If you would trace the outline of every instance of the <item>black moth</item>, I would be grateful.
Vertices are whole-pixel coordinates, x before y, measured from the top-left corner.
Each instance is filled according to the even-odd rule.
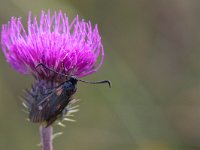
[[[63,82],[53,89],[49,90],[45,94],[37,92],[35,95],[29,91],[27,91],[29,95],[31,95],[33,99],[34,97],[34,102],[28,102],[30,106],[29,107],[29,117],[30,121],[35,122],[46,122],[46,126],[48,126],[52,124],[62,113],[71,100],[72,96],[76,91],[77,87],[77,82],[79,81],[87,83],[94,84],[108,83],[109,87],[111,87],[111,82],[108,80],[99,81],[93,82],[77,79],[77,78],[73,76],[69,76],[55,71],[54,70],[49,68],[43,64],[39,64],[35,67],[37,68],[41,66],[59,75],[66,77],[66,81]]]

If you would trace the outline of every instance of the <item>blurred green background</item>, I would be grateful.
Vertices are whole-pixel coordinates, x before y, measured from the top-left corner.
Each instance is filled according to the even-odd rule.
[[[97,86],[79,83],[79,88],[75,98],[81,99],[80,104],[80,111],[75,114],[76,123],[67,122],[65,128],[55,126],[55,132],[63,131],[65,133],[54,140],[54,150],[116,150],[200,150],[200,33],[200,1],[196,0],[153,0],[149,1],[141,0],[74,0],[42,0],[38,1],[24,0],[0,0],[0,24],[7,23],[11,16],[22,16],[25,24],[29,9],[35,14],[39,15],[41,10],[62,10],[67,13],[71,19],[77,14],[86,20],[90,20],[94,24],[98,24],[105,50],[105,63],[98,73],[89,76],[83,79],[91,80],[110,79],[113,84],[112,90],[102,85]],[[37,150],[41,149],[35,145],[39,143],[38,124],[29,123],[26,119],[27,115],[22,110],[21,102],[18,97],[22,95],[22,89],[29,88],[34,79],[30,76],[24,76],[11,69],[6,62],[2,52],[0,52],[0,150]]]

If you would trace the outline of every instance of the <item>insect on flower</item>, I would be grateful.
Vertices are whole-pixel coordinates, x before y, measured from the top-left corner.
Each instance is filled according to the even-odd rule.
[[[38,100],[38,103],[35,103],[30,112],[29,117],[32,122],[41,122],[46,121],[47,123],[46,127],[47,126],[51,125],[63,111],[68,104],[71,100],[72,95],[76,92],[77,87],[76,86],[78,81],[79,81],[92,84],[97,84],[108,83],[109,87],[111,87],[111,83],[109,80],[105,80],[93,82],[79,79],[73,76],[69,76],[55,71],[49,68],[43,64],[39,64],[36,68],[37,68],[40,66],[41,66],[59,75],[66,77],[66,81],[65,81],[61,83],[52,90],[50,90],[42,100]]]
[[[70,22],[67,14],[61,11],[52,13],[51,15],[50,10],[48,12],[42,11],[39,19],[30,12],[27,21],[27,26],[24,26],[21,21],[22,18],[12,17],[8,23],[2,25],[1,38],[1,46],[7,61],[15,70],[23,74],[31,74],[35,78],[35,82],[29,90],[26,90],[23,103],[29,114],[29,121],[41,123],[46,122],[48,127],[57,119],[68,112],[68,108],[73,103],[72,96],[76,91],[77,81],[94,84],[108,83],[110,87],[110,81],[106,80],[94,82],[85,81],[80,79],[81,78],[94,73],[97,72],[104,62],[104,51],[97,25],[93,27],[91,22],[83,19],[79,19],[78,15]]]

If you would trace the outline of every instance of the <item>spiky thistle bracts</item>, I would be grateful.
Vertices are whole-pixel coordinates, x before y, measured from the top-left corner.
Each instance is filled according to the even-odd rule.
[[[56,101],[57,94],[55,91],[58,89],[52,88],[52,83],[44,80],[36,80],[36,82],[34,83],[30,89],[26,89],[24,92],[25,94],[22,98],[22,103],[26,111],[29,115],[29,121],[40,123],[44,122],[47,126],[52,124],[55,120],[58,120],[58,124],[64,126],[61,122],[64,121],[76,121],[71,118],[74,115],[71,115],[79,110],[77,109],[79,105],[75,105],[79,100],[74,99],[71,97],[67,99],[68,98],[62,100],[64,101],[68,101],[66,107],[64,107],[61,113],[56,115],[52,117],[52,114],[54,114],[54,108],[58,107],[60,103],[60,101]],[[52,98],[48,100],[47,98]],[[51,94],[54,92],[54,95]],[[56,87],[56,83],[54,86]]]

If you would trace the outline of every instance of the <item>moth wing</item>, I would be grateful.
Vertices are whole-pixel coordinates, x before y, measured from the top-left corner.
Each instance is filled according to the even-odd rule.
[[[61,93],[63,89],[60,87],[58,87],[49,94],[46,96],[44,95],[40,97],[42,97],[42,101],[38,100],[38,103],[33,104],[30,112],[29,117],[32,122],[42,122],[47,120],[51,114],[50,115],[51,111],[51,110],[54,106],[52,104],[54,100],[55,102],[57,95],[57,93]]]

